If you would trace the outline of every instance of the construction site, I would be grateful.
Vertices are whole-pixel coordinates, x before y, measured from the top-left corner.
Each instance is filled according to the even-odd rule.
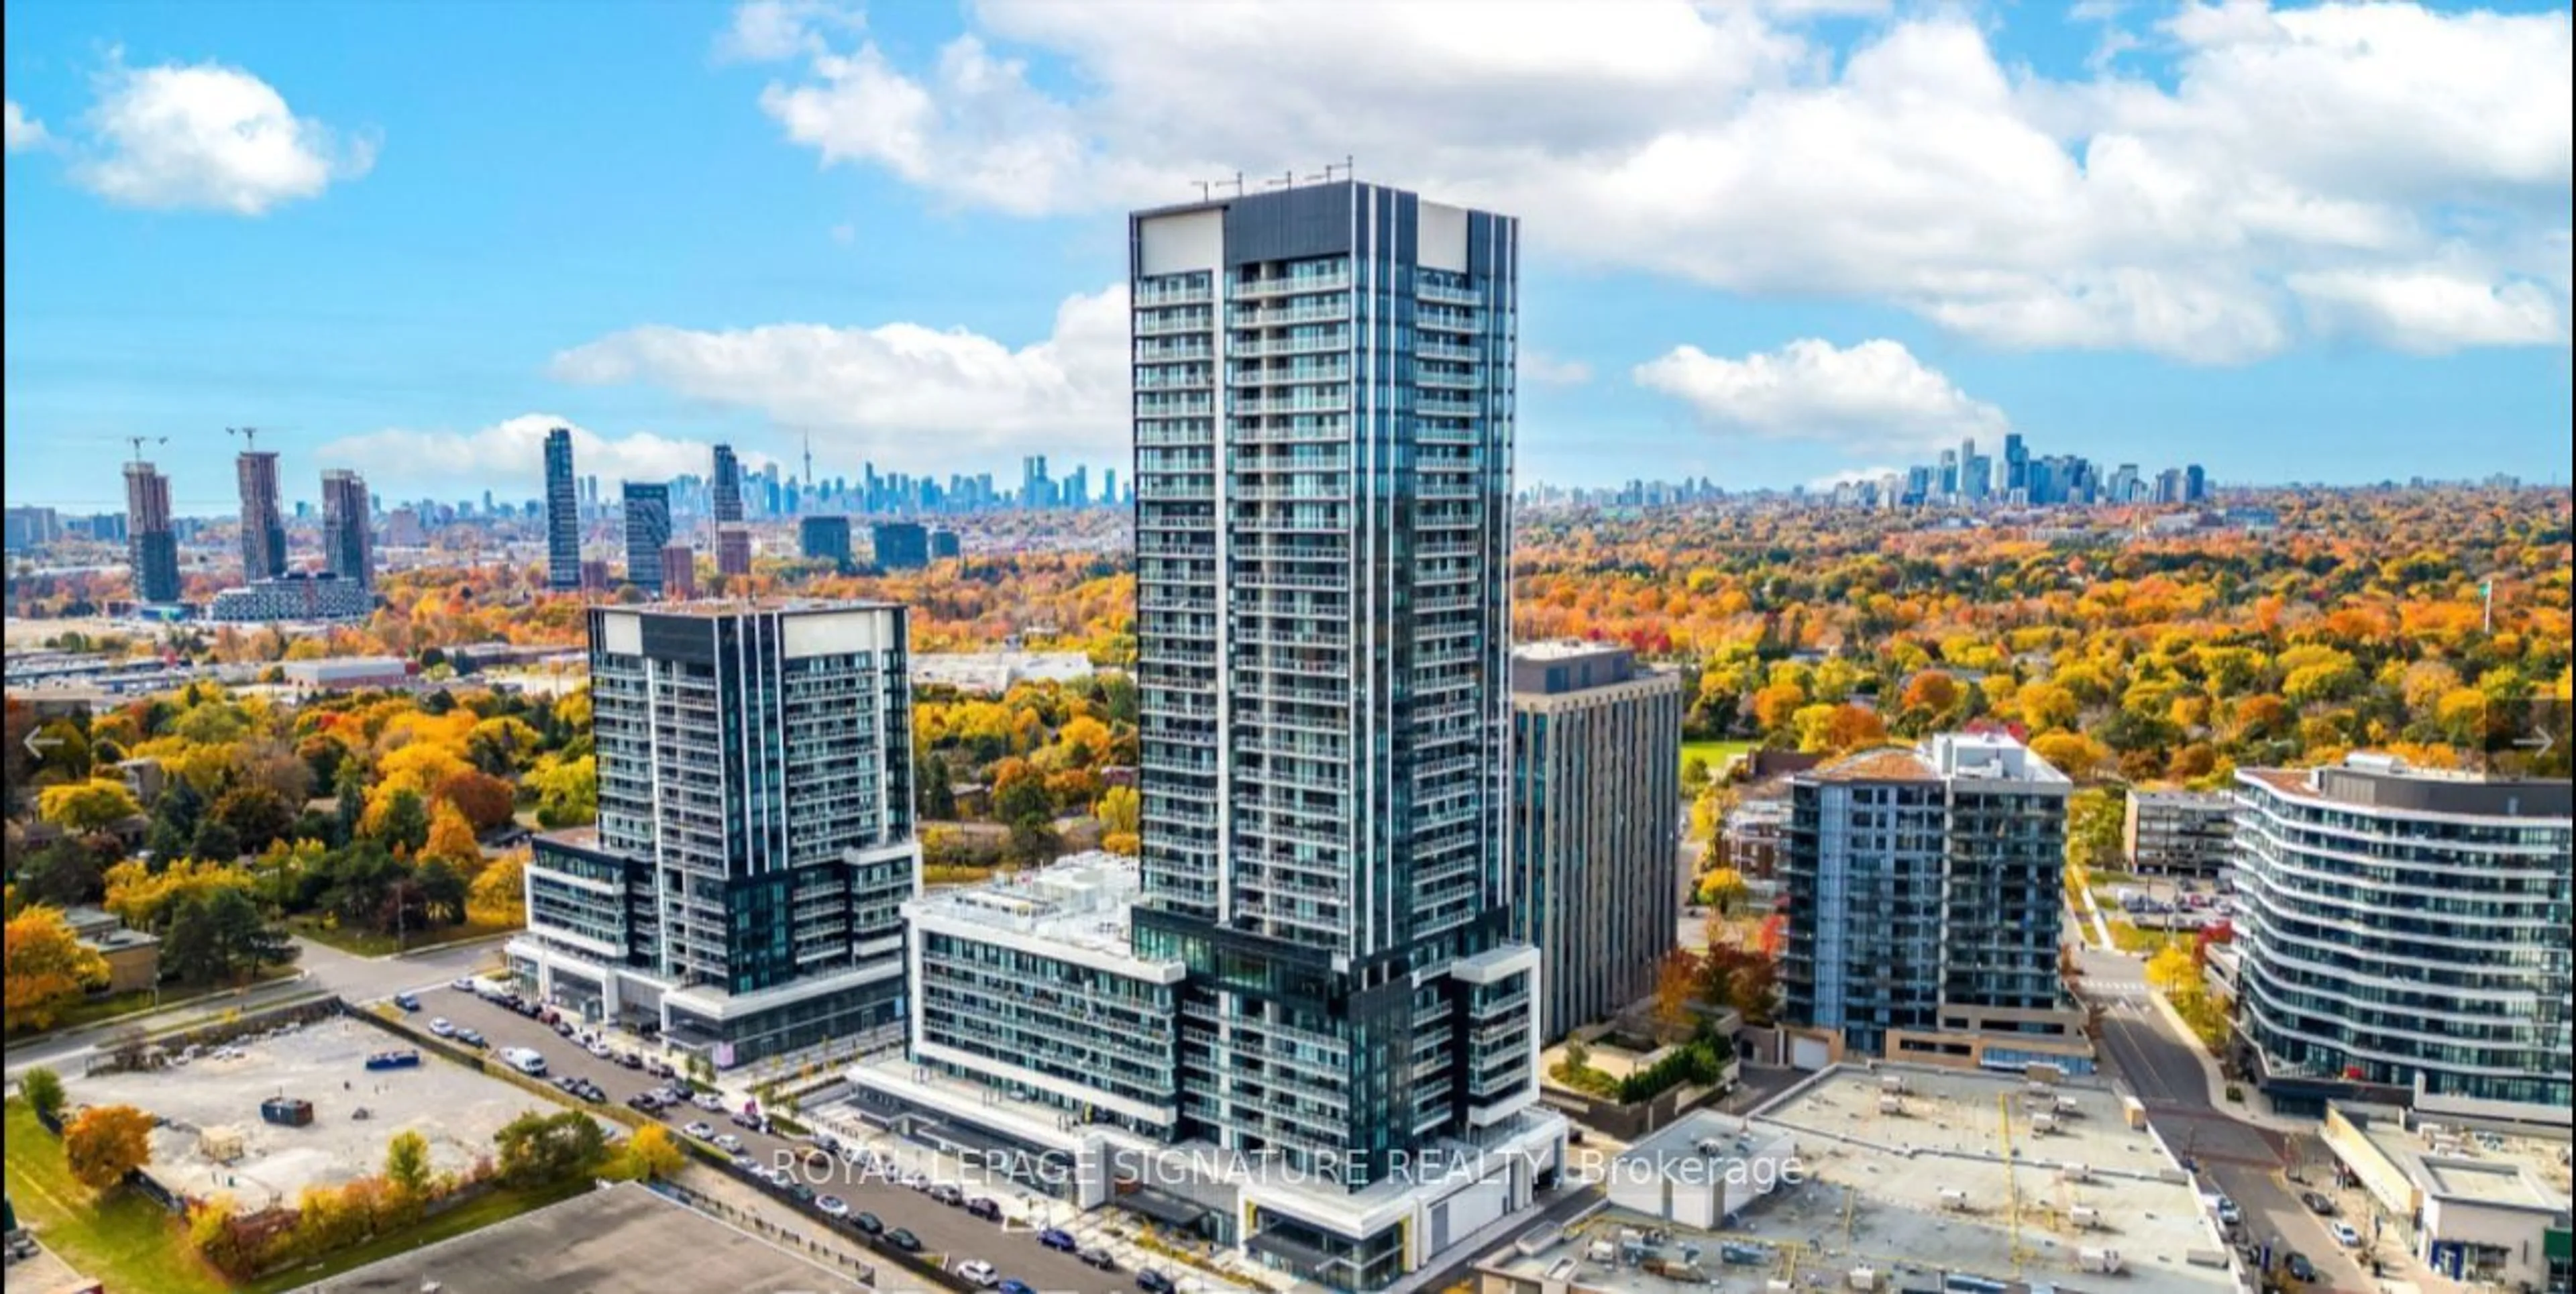
[[[2114,1092],[2091,1081],[2050,1082],[1997,1073],[1881,1065],[1828,1068],[1741,1119],[1699,1111],[1635,1146],[1609,1169],[1610,1206],[1564,1229],[1542,1232],[1488,1257],[1479,1267],[1484,1294],[1552,1294],[1569,1289],[1652,1291],[1734,1284],[1747,1288],[2000,1294],[2018,1287],[2170,1294],[2224,1294],[2244,1287],[2195,1183]]]

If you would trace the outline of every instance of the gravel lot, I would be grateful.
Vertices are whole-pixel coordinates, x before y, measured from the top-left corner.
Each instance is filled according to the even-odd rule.
[[[131,1104],[168,1122],[154,1134],[150,1173],[173,1190],[200,1197],[228,1192],[246,1210],[292,1201],[306,1185],[342,1182],[381,1171],[386,1143],[400,1130],[416,1130],[428,1141],[437,1171],[461,1171],[491,1152],[492,1133],[525,1111],[551,1113],[560,1108],[531,1093],[424,1052],[418,1068],[370,1072],[362,1068],[365,1055],[403,1045],[384,1031],[353,1020],[333,1019],[277,1037],[248,1040],[237,1058],[204,1057],[160,1071],[104,1074],[66,1080],[71,1104]],[[260,1120],[260,1102],[280,1094],[313,1102],[314,1121],[301,1129],[271,1125]],[[240,1129],[246,1154],[230,1166],[212,1162],[199,1149],[200,1132],[219,1125]]]

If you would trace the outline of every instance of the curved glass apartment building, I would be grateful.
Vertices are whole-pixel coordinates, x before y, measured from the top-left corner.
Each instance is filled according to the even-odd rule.
[[[2235,834],[2243,953],[2239,1023],[2243,1056],[2275,1103],[2296,1110],[2345,1096],[2408,1102],[2422,1109],[2566,1123],[2570,1099],[2570,787],[2568,782],[2511,782],[2416,770],[2385,756],[2356,755],[2343,764],[2307,770],[2243,770],[2238,776]]]

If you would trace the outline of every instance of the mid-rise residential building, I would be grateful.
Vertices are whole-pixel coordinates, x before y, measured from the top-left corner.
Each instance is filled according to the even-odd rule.
[[[334,576],[363,588],[371,586],[373,546],[371,501],[366,483],[359,473],[346,469],[325,470],[322,478],[323,542],[327,570]]]
[[[1735,870],[1749,882],[1773,880],[1781,874],[1794,808],[1789,798],[1782,796],[1750,796],[1727,812],[1720,826],[1720,865]]]
[[[1680,914],[1675,819],[1680,800],[1678,762],[1684,701],[1677,670],[1640,668],[1626,648],[1590,643],[1547,643],[1516,648],[1509,667],[1514,736],[1510,849],[1514,898],[1513,938],[1536,947],[1542,959],[1541,1035],[1551,1040],[1652,994],[1659,965],[1674,950]]]
[[[854,560],[850,518],[839,515],[813,515],[800,518],[798,528],[801,555],[806,559],[830,561],[840,568],[847,569]]]
[[[686,544],[673,543],[664,545],[660,557],[662,598],[669,601],[686,601],[696,597],[697,591],[693,550]]]
[[[2215,877],[2224,869],[2230,858],[2235,801],[2230,795],[2166,790],[2140,790],[2129,795],[2124,816],[2123,849],[2133,872],[2164,876]]]
[[[240,503],[240,539],[246,585],[285,574],[287,542],[280,502],[278,454],[272,451],[245,451],[236,458]]]
[[[878,567],[889,571],[924,568],[929,564],[930,556],[927,528],[917,522],[876,523],[872,528],[872,544],[873,560]]]
[[[595,1018],[655,1023],[669,1042],[728,1066],[830,1040],[891,1030],[903,1016],[902,906],[917,890],[905,611],[882,604],[743,604],[720,602],[655,608],[592,607],[588,622],[600,810],[596,826],[540,835],[527,874],[528,929],[508,946],[514,968],[549,999],[574,1004]]]
[[[2092,1053],[2058,974],[2069,779],[2006,734],[1937,735],[1915,748],[1866,751],[1794,776],[1785,894],[1788,934],[1780,974],[1793,1061],[1806,1068],[1853,1053],[1927,1063],[2006,1068],[2042,1061],[2068,1072],[2091,1072]]]
[[[2314,1114],[2334,1098],[2409,1105],[2429,1113],[2568,1123],[2571,1093],[2570,871],[2571,791],[2567,781],[2505,780],[2414,768],[2393,757],[2358,753],[2339,764],[2304,770],[2240,769],[2234,832],[2239,944],[2239,1058],[2278,1108]]]
[[[374,610],[374,597],[366,587],[332,573],[296,571],[277,578],[257,580],[248,585],[219,591],[208,605],[207,618],[219,622],[337,621],[363,619]]]
[[[673,537],[668,484],[623,482],[621,500],[621,519],[626,557],[626,584],[650,591],[659,591],[664,585],[663,556]]]
[[[739,523],[722,525],[717,532],[716,569],[719,574],[730,576],[743,576],[751,573],[752,559],[752,541],[748,529]]]
[[[931,530],[928,540],[930,557],[934,560],[954,559],[960,557],[962,552],[961,536],[955,531],[943,528]]]
[[[586,587],[582,580],[580,503],[575,473],[572,438],[569,429],[558,427],[549,431],[545,443],[545,508],[549,587],[558,590]]]
[[[1347,180],[1141,212],[1131,218],[1142,860],[1127,918],[1129,963],[1176,968],[1172,1128],[1147,1134],[1081,1114],[1041,1113],[980,1066],[927,1054],[854,1071],[863,1099],[908,1108],[979,1139],[1076,1162],[1131,1137],[1180,1152],[1192,1171],[1116,1198],[1300,1277],[1340,1289],[1378,1289],[1444,1261],[1479,1229],[1528,1203],[1562,1171],[1565,1121],[1537,1103],[1539,953],[1512,937],[1508,565],[1518,242],[1514,220]],[[1032,957],[1079,963],[1082,943],[1033,930],[1011,946]],[[988,1049],[1080,1046],[1082,1040],[1025,1028]],[[1036,459],[1024,464],[1024,501],[1042,507],[1055,488]]]
[[[49,507],[24,506],[6,508],[6,550],[13,552],[43,548],[55,542],[63,531],[57,510]]]
[[[168,478],[147,462],[135,461],[125,466],[129,560],[136,601],[146,604],[168,604],[178,602],[182,589],[173,524]]]

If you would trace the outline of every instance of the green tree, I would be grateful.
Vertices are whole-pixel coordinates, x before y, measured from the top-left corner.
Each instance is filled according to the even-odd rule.
[[[432,1183],[432,1170],[429,1147],[424,1137],[416,1131],[406,1129],[394,1135],[388,1142],[383,1176],[399,1194],[414,1200],[426,1199]]]
[[[230,863],[238,859],[245,851],[245,843],[237,833],[219,817],[208,815],[202,819],[188,849],[189,855],[201,860],[220,863]]]
[[[36,1066],[24,1072],[19,1079],[20,1092],[32,1111],[49,1121],[59,1118],[66,1099],[64,1087],[59,1076],[51,1068]]]
[[[502,1180],[519,1188],[550,1184],[590,1171],[599,1164],[605,1152],[605,1137],[598,1123],[582,1110],[567,1110],[555,1115],[524,1114],[494,1134]]]
[[[418,869],[416,880],[429,917],[435,921],[450,923],[460,921],[464,918],[469,892],[469,884],[463,875],[444,858],[433,858]]]
[[[160,954],[162,970],[170,977],[186,984],[210,984],[224,973],[225,967],[216,942],[216,933],[203,895],[189,893],[176,907],[170,918]]]
[[[227,792],[216,801],[212,810],[213,817],[231,830],[239,843],[237,852],[257,852],[293,829],[297,810],[275,791],[265,786],[245,785]]]
[[[417,792],[405,788],[395,790],[386,804],[373,838],[387,849],[407,851],[416,855],[428,841],[431,824],[429,811],[422,797]]]

